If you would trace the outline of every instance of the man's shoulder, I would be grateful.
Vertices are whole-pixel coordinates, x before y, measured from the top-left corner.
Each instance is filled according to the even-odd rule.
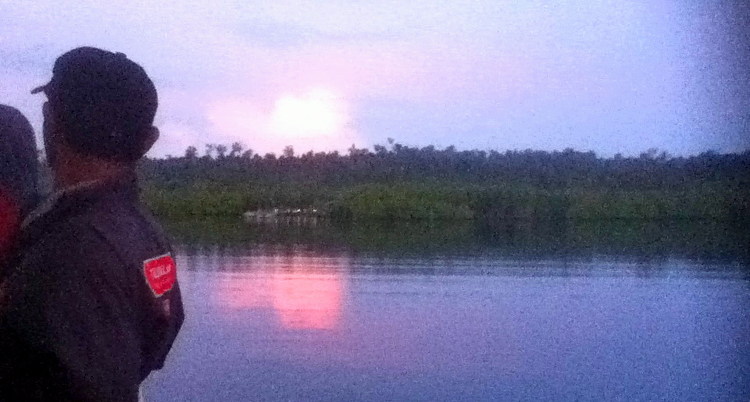
[[[25,247],[24,254],[49,254],[49,251],[70,252],[81,248],[89,254],[112,252],[116,254],[125,262],[143,257],[158,255],[168,252],[169,245],[158,223],[144,213],[139,205],[103,199],[84,210],[74,214],[64,214],[47,223]]]
[[[81,219],[71,219],[47,226],[41,234],[22,245],[17,261],[11,268],[6,279],[7,292],[16,309],[24,305],[30,305],[29,298],[43,299],[47,295],[63,293],[68,291],[87,292],[90,287],[85,285],[90,282],[101,282],[103,278],[124,277],[118,272],[126,272],[121,269],[102,270],[100,267],[120,264],[112,249],[91,226]]]
[[[47,250],[52,250],[71,251],[70,244],[79,244],[83,241],[96,237],[96,232],[86,216],[76,216],[69,219],[59,220],[44,226],[41,230],[35,231],[34,235],[23,244],[22,253],[28,255],[35,255],[42,254]]]
[[[169,242],[164,233],[161,226],[139,202],[115,202],[109,203],[104,201],[103,207],[95,208],[84,217],[87,226],[94,231],[124,260],[137,264],[154,257],[169,253],[171,249]]]
[[[112,249],[96,230],[86,217],[77,216],[67,220],[62,220],[45,227],[35,238],[29,239],[23,244],[20,250],[20,264],[30,273],[38,271],[43,272],[47,275],[55,275],[55,272],[68,270],[73,266],[83,266],[82,262],[86,259],[94,259],[95,254],[112,253]]]

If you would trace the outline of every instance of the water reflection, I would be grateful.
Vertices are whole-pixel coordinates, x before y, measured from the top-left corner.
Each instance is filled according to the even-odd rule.
[[[326,254],[346,252],[357,255],[427,258],[446,256],[478,256],[490,254],[529,260],[550,259],[554,260],[577,259],[614,258],[647,263],[679,259],[699,260],[709,262],[750,264],[750,233],[744,226],[725,222],[622,222],[618,221],[587,222],[558,226],[548,225],[489,228],[482,225],[464,222],[452,222],[440,224],[420,224],[408,223],[381,225],[374,224],[345,227],[322,225],[307,228],[294,225],[265,228],[252,227],[238,219],[179,222],[167,222],[167,230],[182,246],[196,249],[194,253],[210,256],[218,252],[223,255],[246,255],[249,249],[273,253],[286,252],[275,248],[305,248]]]
[[[392,252],[328,249],[317,244],[258,242],[237,237],[235,242],[178,242],[177,257],[188,318],[165,369],[150,377],[149,400],[368,400],[749,400],[750,368],[750,295],[747,266],[735,257],[726,262],[690,258],[683,253],[632,254],[615,252],[608,256],[589,252],[555,258],[548,254],[484,248],[475,253],[453,252],[448,246],[438,253],[396,255]]]
[[[286,329],[334,329],[340,321],[346,280],[344,275],[348,270],[350,262],[346,256],[332,257],[325,257],[313,254],[298,253],[290,255],[260,255],[252,257],[235,259],[227,258],[220,270],[236,272],[231,274],[218,276],[218,285],[214,288],[216,304],[225,309],[224,313],[232,317],[238,310],[257,309],[272,310],[279,325]],[[188,264],[194,263],[201,256],[188,257]]]
[[[288,328],[317,329],[333,329],[339,321],[341,314],[343,288],[341,279],[336,274],[323,276],[319,275],[311,275],[307,273],[283,273],[274,276],[274,307],[279,316],[282,325]]]

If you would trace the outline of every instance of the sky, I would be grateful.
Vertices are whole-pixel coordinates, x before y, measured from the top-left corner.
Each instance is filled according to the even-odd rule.
[[[239,142],[258,153],[279,153],[289,144],[296,152],[346,150],[354,144],[359,148],[388,143],[388,137],[408,146],[469,149],[593,150],[601,156],[636,155],[653,147],[677,155],[691,155],[706,151],[737,152],[750,149],[750,6],[741,1],[693,0],[608,1],[396,0],[270,1],[131,1],[125,2],[36,0],[32,2],[0,0],[0,102],[16,107],[26,115],[40,136],[42,95],[30,95],[29,89],[49,81],[54,60],[65,51],[83,45],[123,52],[146,69],[157,87],[160,103],[156,121],[162,136],[150,156],[181,156],[191,144],[203,153],[206,145]]]

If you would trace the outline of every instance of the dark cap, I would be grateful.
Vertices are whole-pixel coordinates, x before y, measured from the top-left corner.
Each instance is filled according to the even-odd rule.
[[[80,47],[61,55],[55,62],[51,82],[34,89],[32,93],[44,92],[47,96],[67,142],[78,151],[108,158],[130,160],[139,159],[144,150],[143,143],[147,137],[155,115],[158,102],[156,90],[153,83],[142,67],[130,60],[122,53],[115,53],[91,47]]]

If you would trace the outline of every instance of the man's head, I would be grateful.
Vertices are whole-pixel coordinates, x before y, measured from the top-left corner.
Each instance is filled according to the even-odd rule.
[[[79,47],[64,54],[55,61],[52,80],[44,86],[34,89],[32,93],[44,92],[49,99],[44,108],[44,132],[45,148],[49,162],[53,166],[62,147],[83,157],[91,157],[119,163],[131,164],[143,156],[158,138],[158,131],[152,126],[157,107],[157,94],[154,85],[142,67],[130,60],[123,53],[115,53],[91,47]]]

